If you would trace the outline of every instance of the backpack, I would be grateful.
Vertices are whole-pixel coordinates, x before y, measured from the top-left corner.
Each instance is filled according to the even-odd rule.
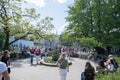
[[[81,75],[81,80],[85,80],[85,74],[84,73],[86,72],[82,72]]]

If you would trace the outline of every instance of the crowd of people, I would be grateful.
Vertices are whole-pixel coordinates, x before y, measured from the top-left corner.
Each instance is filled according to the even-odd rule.
[[[98,61],[97,59],[98,65],[95,69],[91,64],[90,61],[87,61],[85,64],[85,68],[83,72],[81,74],[81,80],[94,80],[95,79],[95,75],[96,75],[102,71],[105,71],[102,73],[108,72],[113,73],[117,70],[119,66],[117,62],[112,54],[109,54],[107,58],[105,60],[103,57],[99,57]],[[59,67],[60,76],[60,80],[66,80],[67,73],[69,70],[68,61],[66,61],[67,59],[65,57],[67,53],[67,57],[70,53],[69,51],[71,51],[70,48],[63,48],[62,50],[61,48],[61,53],[60,57],[57,62],[57,64]]]
[[[44,59],[45,57],[46,59],[48,55],[49,57],[48,52],[49,50],[46,48],[40,48],[42,49],[38,48],[33,48],[33,46],[30,50],[30,62],[32,66],[33,62],[33,58],[35,55],[36,59],[36,64],[38,64],[40,59],[42,59],[43,57],[44,55]]]
[[[44,56],[44,59],[48,57],[49,56],[51,55],[47,52],[50,52],[51,50],[51,52],[55,50],[56,49],[51,49],[45,48],[41,47],[43,48],[36,48],[32,47],[32,49],[31,47],[29,51],[30,53],[30,63],[33,64],[33,59],[34,55],[36,58],[36,62],[38,65],[39,60],[43,59]],[[62,48],[57,48],[58,52],[62,54],[63,53],[65,53],[65,55],[67,58],[71,58],[69,57],[77,52],[78,51],[74,48],[68,47],[60,47]]]
[[[94,80],[94,78],[96,74],[96,72],[98,73],[102,70],[100,69],[105,69],[103,70],[109,72],[114,73],[116,71],[119,66],[115,59],[114,58],[114,57],[111,53],[108,57],[108,60],[106,60],[103,58],[99,58],[98,63],[98,67],[97,65],[96,69],[92,66],[90,62],[88,60],[85,64],[85,68],[83,72],[81,74],[81,80]],[[61,49],[60,47],[60,56],[56,64],[59,68],[60,78],[60,80],[66,80],[67,74],[68,71],[69,73],[69,62],[68,60],[70,59],[70,55],[74,54],[76,50],[77,53],[77,50],[79,51],[78,47],[77,49],[66,47],[62,47]],[[11,71],[10,66],[10,55],[8,50],[4,50],[6,51],[2,51],[0,57],[0,80],[10,80],[10,79],[9,75]],[[42,59],[44,55],[44,58],[47,58],[48,57],[48,53],[49,49],[45,48],[36,48],[32,47],[32,49],[31,47],[29,51],[30,53],[30,63],[32,66],[33,62],[34,55],[36,58],[36,64],[38,64],[40,59]]]

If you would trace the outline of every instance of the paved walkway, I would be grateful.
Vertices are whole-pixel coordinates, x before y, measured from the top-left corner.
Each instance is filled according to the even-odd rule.
[[[34,65],[31,66],[29,63],[30,63],[30,60],[29,59],[25,59],[23,60],[18,60],[14,62],[11,63],[11,75],[10,73],[11,80],[59,80],[59,74],[58,67],[53,67],[41,65],[36,65],[35,60],[34,61]],[[80,74],[84,69],[85,62],[88,60],[84,60],[76,58],[72,58],[72,63],[73,63],[70,67],[70,71],[69,71],[67,76],[67,80],[80,80]],[[93,63],[92,64],[95,68],[95,64]]]

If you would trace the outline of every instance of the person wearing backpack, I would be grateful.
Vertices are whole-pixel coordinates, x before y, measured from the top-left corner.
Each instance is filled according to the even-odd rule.
[[[112,59],[111,59],[109,64],[107,66],[108,72],[109,70],[112,74],[113,73],[115,69],[114,64]]]
[[[113,64],[116,70],[119,66],[113,55],[109,55],[108,58],[109,58],[108,61],[112,60],[112,64]]]
[[[94,80],[95,72],[94,66],[93,68],[90,62],[86,62],[85,67],[84,73],[85,79],[86,80]]]
[[[81,76],[81,80],[85,80],[85,76],[84,73],[86,72],[82,71]]]

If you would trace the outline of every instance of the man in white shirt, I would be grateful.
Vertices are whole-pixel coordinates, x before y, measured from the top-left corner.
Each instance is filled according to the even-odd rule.
[[[3,76],[5,80],[10,80],[10,79],[7,69],[6,64],[2,62],[0,62],[0,80],[2,80],[2,76]]]

